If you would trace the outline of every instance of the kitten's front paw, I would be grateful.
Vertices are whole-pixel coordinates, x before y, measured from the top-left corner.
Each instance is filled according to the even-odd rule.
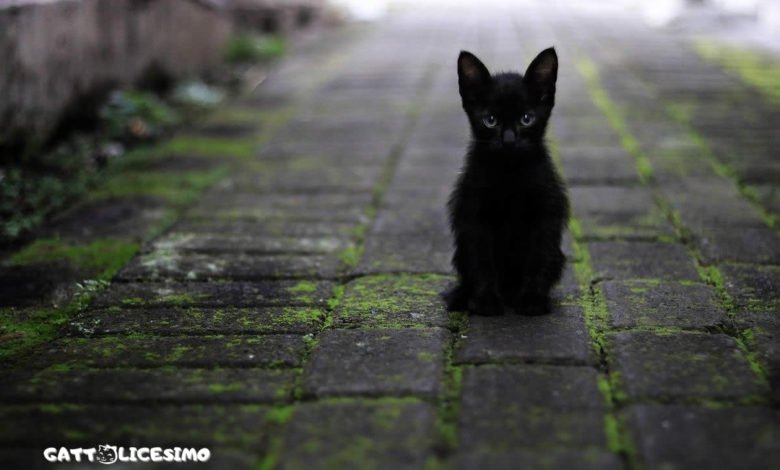
[[[551,309],[551,303],[549,297],[543,296],[526,296],[521,298],[512,305],[515,313],[523,315],[531,316],[544,315],[550,313]]]
[[[468,309],[468,293],[466,288],[461,283],[448,291],[441,293],[442,297],[445,302],[448,311],[464,311]]]

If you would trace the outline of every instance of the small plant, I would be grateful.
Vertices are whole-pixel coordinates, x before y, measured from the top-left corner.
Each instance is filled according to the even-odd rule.
[[[96,174],[95,168],[90,156],[89,144],[82,139],[74,139],[43,155],[1,168],[0,171],[0,243],[9,242],[37,226],[52,213],[62,209],[74,199],[82,195],[93,184]]]
[[[246,33],[238,33],[229,40],[225,49],[225,59],[228,63],[239,64],[243,63],[267,61],[278,57],[284,54],[285,48],[285,42],[281,37],[270,35],[258,35]]]
[[[112,93],[108,101],[100,111],[100,116],[103,122],[105,139],[127,142],[151,140],[160,136],[164,128],[178,122],[179,116],[168,106],[151,93],[128,90],[120,90]]]

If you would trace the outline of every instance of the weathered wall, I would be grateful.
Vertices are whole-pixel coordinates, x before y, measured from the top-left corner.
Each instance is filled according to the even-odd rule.
[[[63,110],[75,97],[107,84],[133,84],[150,64],[157,64],[175,78],[198,73],[218,62],[232,25],[224,11],[214,7],[218,2],[178,0],[61,0],[53,2],[14,2],[15,6],[0,7],[0,148],[19,132],[33,130],[38,135],[45,135],[59,118]]]

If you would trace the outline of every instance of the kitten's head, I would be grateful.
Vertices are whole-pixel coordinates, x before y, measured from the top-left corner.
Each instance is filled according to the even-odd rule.
[[[458,60],[459,89],[464,109],[470,121],[474,139],[477,143],[485,144],[494,149],[521,149],[540,144],[554,104],[555,87],[558,63],[556,52],[553,48],[548,48],[540,53],[530,64],[524,76],[516,73],[503,73],[492,75],[481,61],[474,55],[466,51],[461,51]]]

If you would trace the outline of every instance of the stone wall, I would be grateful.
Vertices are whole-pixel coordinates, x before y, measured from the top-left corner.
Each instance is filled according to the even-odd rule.
[[[179,0],[61,0],[52,2],[0,2],[0,149],[32,134],[39,137],[46,136],[56,124],[66,108],[78,102],[78,98],[112,86],[133,84],[154,65],[175,78],[198,74],[218,62],[232,27],[228,15],[219,8],[219,2]]]

